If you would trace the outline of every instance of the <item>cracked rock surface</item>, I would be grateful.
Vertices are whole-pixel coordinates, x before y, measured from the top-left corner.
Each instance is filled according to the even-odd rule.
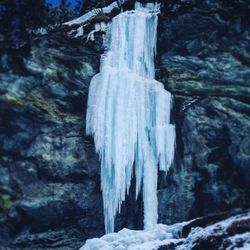
[[[36,43],[32,43],[30,53],[26,56],[20,58],[24,70],[16,72],[11,64],[11,55],[6,55],[10,58],[3,67],[0,77],[1,81],[0,90],[0,112],[1,116],[0,135],[0,150],[1,154],[0,167],[0,189],[1,201],[0,205],[2,214],[0,224],[0,246],[7,245],[16,249],[39,249],[40,247],[66,249],[76,249],[83,240],[94,235],[103,233],[102,203],[99,185],[99,163],[91,141],[85,137],[84,129],[87,95],[87,88],[91,78],[97,72],[99,61],[99,54],[81,45],[82,41],[73,41],[61,36],[53,35],[49,37],[36,37]]]

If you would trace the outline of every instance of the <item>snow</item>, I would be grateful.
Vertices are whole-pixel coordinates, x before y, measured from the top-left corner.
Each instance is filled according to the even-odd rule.
[[[182,223],[170,226],[159,224],[154,227],[154,229],[142,231],[138,231],[126,229],[123,229],[117,233],[113,233],[105,235],[99,239],[98,238],[87,240],[84,246],[79,250],[140,250],[149,250],[158,249],[160,246],[169,244],[170,242],[175,244],[183,240],[182,239],[178,239],[172,234],[173,228],[180,231],[185,223]]]
[[[117,0],[109,5],[103,8],[100,8],[94,9],[81,16],[70,21],[64,23],[64,25],[68,25],[69,26],[83,24],[97,16],[97,15],[102,13],[105,14],[110,14],[114,9],[118,9],[119,7]],[[125,2],[127,1],[122,1]]]
[[[185,250],[192,249],[195,245],[197,241],[198,240],[210,238],[208,237],[212,235],[215,236],[223,236],[227,230],[232,224],[238,222],[236,221],[240,221],[249,220],[250,216],[250,214],[248,213],[244,215],[234,216],[233,216],[225,220],[211,225],[205,228],[197,227],[192,229],[188,237],[185,241],[185,244],[182,245],[177,248],[177,250]],[[233,239],[237,238],[242,237],[242,235],[236,235]],[[250,238],[248,238],[248,243],[245,244],[250,244]]]
[[[118,8],[119,8],[118,2],[116,1],[112,3],[106,7],[103,8],[102,11],[105,15],[106,14],[111,13],[113,9]]]
[[[183,238],[182,233],[184,226],[191,226],[193,222],[198,220],[193,220],[172,225],[167,225],[159,224],[155,225],[153,229],[138,231],[126,229],[123,229],[117,233],[111,233],[98,238],[87,240],[84,246],[79,250],[152,250],[157,249],[161,246],[165,246],[168,249],[182,250],[201,249],[200,242],[209,242],[213,236],[214,237],[223,240],[228,243],[227,247],[222,241],[221,243],[223,247],[218,249],[230,250],[234,249],[241,250],[250,250],[250,232],[244,232],[230,236],[228,229],[235,223],[249,221],[250,213],[248,213],[237,215],[205,227],[198,227],[192,228],[187,238]]]
[[[242,246],[241,246],[236,249],[241,250],[249,250],[250,248],[250,232],[247,232],[247,233],[235,235],[231,237],[229,237],[229,241],[233,244],[234,247],[235,246],[239,245],[239,242],[242,242]],[[226,250],[231,250],[232,248],[233,247],[231,246],[225,249]]]
[[[83,26],[80,26],[77,30],[77,32],[75,36],[74,37],[76,38],[82,36],[84,34],[84,30]]]
[[[97,14],[98,13],[94,10],[95,11],[91,11],[83,15],[78,18],[72,20],[64,23],[64,25],[69,25],[67,26],[82,24],[89,20],[90,20],[96,16]]]
[[[88,135],[93,135],[96,149],[100,157],[101,163],[101,185],[103,196],[105,224],[106,233],[114,232],[115,215],[120,209],[122,203],[125,199],[130,187],[131,181],[134,173],[136,178],[136,197],[143,186],[144,214],[144,225],[145,229],[153,228],[157,223],[158,216],[157,207],[157,175],[158,167],[166,172],[170,167],[174,157],[175,135],[175,126],[170,124],[171,94],[165,90],[162,84],[154,79],[155,75],[154,60],[156,48],[157,27],[159,4],[148,4],[144,5],[136,3],[136,10],[124,12],[113,18],[107,43],[109,50],[102,56],[100,72],[92,79],[89,90],[88,105],[86,123],[86,131]]]

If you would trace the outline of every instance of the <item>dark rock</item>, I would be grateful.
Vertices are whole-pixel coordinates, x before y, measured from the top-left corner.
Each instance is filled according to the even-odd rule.
[[[0,244],[15,249],[39,249],[44,248],[75,249],[79,247],[84,240],[94,235],[101,235],[103,231],[102,201],[99,186],[99,163],[94,151],[93,143],[86,138],[84,130],[87,95],[87,90],[91,77],[97,72],[99,65],[99,54],[91,51],[86,47],[82,46],[82,40],[69,40],[64,34],[53,35],[35,38],[31,46],[30,56],[22,58],[25,70],[29,75],[21,75],[13,72],[10,64],[7,69],[7,73],[1,72],[0,77],[1,81],[0,112],[1,116],[0,135],[0,144],[1,158],[0,163],[1,211],[3,212],[0,224]]]
[[[249,22],[246,11],[250,8],[245,1],[233,2],[217,1],[205,1],[201,2],[193,1],[168,1],[162,3],[162,9],[159,26],[159,32],[157,69],[157,78],[164,83],[166,88],[174,94],[174,100],[173,121],[176,125],[177,136],[176,161],[167,178],[160,178],[159,205],[160,221],[164,223],[171,223],[217,212],[238,208],[250,208],[250,197],[249,188],[250,140],[248,131],[250,130],[250,102],[249,95],[250,85],[249,78],[250,70],[248,61],[249,57]]]
[[[179,237],[183,240],[177,243],[169,241],[170,243],[166,245],[160,247],[159,249],[164,250],[169,250],[179,248],[177,249],[200,250],[235,249],[240,249],[244,246],[246,250],[250,243],[250,227],[249,212],[239,213],[235,212],[233,217],[232,213],[226,213],[216,214],[212,216],[204,217],[199,218],[186,223],[182,229],[182,233]]]
[[[147,250],[151,249],[172,250],[210,250],[249,249],[250,245],[250,215],[249,211],[245,211],[246,212],[231,213],[227,213],[212,215],[214,216],[203,217],[189,221],[175,224],[169,226],[160,224],[151,229],[143,231],[139,231],[124,229],[116,233],[109,234],[102,237],[88,240],[83,249],[143,249]]]

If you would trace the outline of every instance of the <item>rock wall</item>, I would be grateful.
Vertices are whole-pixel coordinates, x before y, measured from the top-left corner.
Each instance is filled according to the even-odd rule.
[[[249,174],[250,156],[249,152],[250,146],[250,121],[249,117],[250,111],[250,61],[249,22],[247,15],[250,5],[245,1],[187,1],[167,1],[162,4],[162,10],[159,28],[158,63],[158,77],[174,95],[174,104],[173,119],[177,127],[176,163],[166,180],[162,180],[160,187],[159,194],[161,221],[171,223],[225,210],[250,207],[250,195],[249,191],[250,179]]]
[[[103,52],[98,41],[86,43],[86,37],[70,40],[61,30],[44,36],[34,36],[29,43],[22,44],[17,48],[10,48],[4,44],[0,44],[0,156],[0,249],[78,249],[86,239],[99,236],[104,233],[99,173],[99,162],[94,150],[93,141],[85,136],[85,117],[88,86],[91,78],[99,69],[100,54]],[[176,162],[167,176],[159,175],[159,207],[160,223],[172,223],[226,210],[250,208],[249,188],[250,140],[249,136],[250,126],[250,81],[250,64],[249,21],[247,17],[249,1],[191,1],[162,1],[162,11],[159,19],[158,52],[156,65],[158,78],[174,96],[173,121],[176,125],[177,133]],[[123,207],[122,213],[117,219],[117,229],[124,227],[141,228],[142,205],[139,201],[136,206],[131,193],[129,201]],[[89,1],[88,8],[95,5],[97,1]]]
[[[63,249],[77,249],[82,243],[87,238],[103,234],[102,202],[99,184],[99,162],[94,150],[93,144],[85,135],[85,117],[88,86],[91,78],[97,71],[99,67],[99,52],[84,45],[85,40],[72,40],[59,33],[32,38],[30,46],[30,51],[26,56],[22,54],[25,46],[18,49],[15,54],[6,50],[2,58],[2,66],[0,92],[0,114],[1,118],[0,133],[0,207],[1,211],[0,230],[0,249],[6,249],[2,246],[9,246],[15,249],[50,249],[54,248]],[[20,64],[14,68],[12,64],[19,60]]]

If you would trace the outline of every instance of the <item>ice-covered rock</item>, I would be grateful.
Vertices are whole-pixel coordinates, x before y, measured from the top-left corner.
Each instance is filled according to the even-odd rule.
[[[84,246],[80,250],[148,250],[164,249],[187,250],[202,250],[206,249],[211,250],[229,250],[233,249],[246,250],[250,249],[250,213],[248,212],[229,217],[224,214],[208,217],[200,218],[187,222],[179,223],[169,226],[161,224],[156,225],[153,229],[149,230],[139,231],[124,229],[118,232],[105,235],[103,237],[87,240]],[[184,234],[187,229],[190,230],[187,236]]]
[[[103,250],[135,250],[158,249],[158,247],[172,243],[176,244],[182,241],[182,239],[178,239],[176,236],[180,233],[182,228],[185,223],[182,223],[171,226],[160,224],[156,225],[153,229],[142,231],[130,230],[125,228],[117,233],[112,233],[105,235],[99,239],[95,238],[96,239],[87,240],[86,244],[79,250],[92,250],[96,249]]]

